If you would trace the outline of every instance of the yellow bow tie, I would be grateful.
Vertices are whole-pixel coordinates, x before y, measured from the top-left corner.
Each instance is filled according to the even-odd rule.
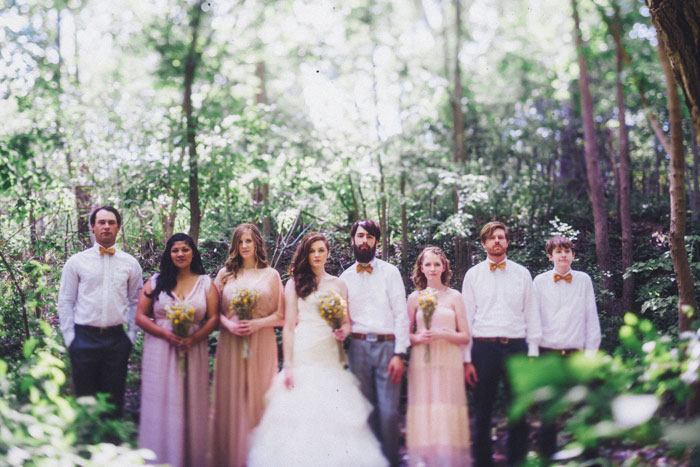
[[[364,265],[359,263],[358,262],[356,269],[358,274],[359,273],[364,272],[368,272],[370,275],[373,271],[373,268],[371,264]]]
[[[554,273],[554,281],[555,283],[559,281],[559,280],[563,280],[567,282],[567,283],[571,283],[572,279],[572,274],[570,273],[565,274],[567,275],[561,275],[557,273]]]
[[[99,246],[99,251],[100,255],[105,254],[114,255],[116,251],[115,248],[105,248],[101,246]]]
[[[504,269],[506,268],[506,264],[504,260],[503,262],[497,263],[489,263],[490,270],[493,272],[494,270],[495,272],[497,268]]]

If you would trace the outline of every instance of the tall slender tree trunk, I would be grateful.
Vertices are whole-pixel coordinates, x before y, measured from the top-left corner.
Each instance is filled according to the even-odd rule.
[[[685,157],[683,145],[683,137],[681,103],[676,81],[664,46],[660,41],[657,48],[666,79],[668,96],[668,108],[671,131],[671,143],[672,149],[670,165],[670,177],[671,218],[669,236],[670,250],[679,291],[679,330],[685,331],[690,329],[691,318],[684,312],[684,306],[690,306],[693,310],[697,310],[697,303],[694,290],[693,281],[685,245],[686,211],[685,186]]]
[[[671,224],[669,234],[673,264],[679,291],[679,327],[681,331],[689,329],[691,318],[686,310],[694,312],[693,318],[697,318],[698,307],[684,243],[685,231],[685,196],[683,179],[685,160],[682,146],[683,142],[680,107],[680,101],[677,91],[676,82],[682,87],[690,113],[697,143],[700,136],[700,60],[700,4],[696,1],[670,0],[646,0],[652,20],[659,36],[659,51],[669,90],[669,111],[671,123],[671,136],[672,144],[670,181],[671,185]],[[696,382],[692,386],[692,394],[686,405],[686,415],[695,417],[700,411],[700,384]],[[674,64],[672,70],[668,59]],[[661,57],[662,51],[668,58]]]
[[[692,179],[693,201],[691,208],[691,214],[693,222],[697,222],[700,217],[700,150],[698,141],[698,137],[696,133],[695,128],[691,126],[692,134],[692,142],[691,144],[693,156]]]
[[[198,169],[198,158],[196,136],[197,119],[193,112],[192,103],[192,90],[200,57],[197,48],[202,11],[202,4],[200,0],[193,8],[193,16],[190,24],[192,33],[192,38],[185,62],[183,112],[185,117],[186,127],[186,146],[188,150],[189,162],[189,188],[190,222],[189,234],[197,244],[202,216],[199,200]]]
[[[267,104],[265,70],[265,66],[263,61],[256,62],[256,76],[259,81],[259,88],[256,97],[256,102],[259,104]],[[266,180],[262,182],[256,182],[256,197],[255,201],[258,206],[262,207],[264,211],[266,211],[268,207],[269,195],[269,184]],[[262,232],[263,238],[269,241],[271,236],[271,224],[269,215],[266,212],[262,215]]]
[[[619,214],[621,230],[622,250],[622,267],[625,271],[632,266],[634,259],[634,251],[631,212],[631,168],[628,131],[626,123],[626,107],[624,101],[624,92],[622,80],[622,72],[624,64],[624,51],[622,47],[622,23],[617,2],[614,2],[614,25],[611,29],[615,38],[616,48],[616,82],[617,106],[619,127],[618,132],[619,154],[619,207]],[[623,282],[622,306],[624,311],[631,311],[633,304],[635,276],[631,272]]]
[[[462,107],[462,88],[461,75],[460,52],[462,45],[461,0],[454,0],[455,20],[455,45],[453,58],[454,62],[454,91],[451,97],[453,120],[453,162],[457,167],[458,173],[461,173],[466,161],[465,139],[464,132],[464,121]],[[461,277],[467,269],[466,246],[466,239],[462,236],[456,235],[454,239],[455,257],[455,270],[457,277]],[[459,187],[455,187],[453,191],[453,213],[458,214],[461,212]]]
[[[597,262],[603,276],[603,287],[610,290],[612,285],[610,272],[611,268],[610,252],[608,236],[608,222],[605,204],[605,198],[598,151],[593,112],[593,102],[590,90],[590,78],[583,48],[583,43],[577,6],[577,0],[571,0],[575,27],[575,40],[580,71],[579,87],[581,94],[581,102],[584,131],[584,144],[586,165],[589,190],[589,197],[593,212]]]

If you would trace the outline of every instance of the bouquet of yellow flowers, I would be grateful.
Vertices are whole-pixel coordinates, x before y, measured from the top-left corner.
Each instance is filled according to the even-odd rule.
[[[171,323],[173,333],[178,337],[183,338],[189,337],[190,328],[194,320],[195,311],[192,305],[185,301],[181,301],[177,303],[171,303],[165,307],[166,317]],[[178,350],[178,354],[179,366],[181,373],[184,373],[184,364],[185,352],[182,350]]]
[[[320,295],[319,310],[321,316],[329,325],[334,330],[338,329],[342,326],[344,318],[347,316],[347,303],[336,291],[332,290]],[[339,357],[341,362],[345,362],[343,346],[343,342],[337,341],[339,352]]]
[[[427,330],[430,330],[432,322],[432,318],[435,310],[437,308],[438,296],[438,291],[429,287],[419,292],[418,303],[423,315],[423,319]],[[430,361],[430,347],[429,343],[426,347],[425,359],[426,363]]]
[[[237,290],[233,295],[228,309],[234,311],[239,320],[248,320],[252,319],[255,312],[255,308],[259,295],[257,291],[245,288]],[[248,336],[243,336],[243,346],[242,357],[247,359],[250,353]]]

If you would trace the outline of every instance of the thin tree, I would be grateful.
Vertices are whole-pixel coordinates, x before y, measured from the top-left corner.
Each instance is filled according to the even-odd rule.
[[[581,96],[582,115],[584,128],[584,149],[589,189],[589,197],[593,212],[597,262],[603,276],[603,287],[609,290],[611,289],[611,265],[608,235],[608,223],[602,177],[601,172],[593,112],[593,101],[590,90],[590,77],[585,56],[580,25],[580,21],[576,0],[571,0],[575,29],[575,38],[580,72],[579,85]]]
[[[202,216],[200,208],[199,199],[198,158],[196,136],[197,119],[193,112],[192,103],[192,90],[201,54],[197,47],[202,14],[202,7],[203,1],[199,1],[193,8],[190,24],[192,37],[185,60],[184,79],[183,113],[185,118],[186,128],[186,146],[189,158],[189,188],[190,222],[189,234],[197,244]]]

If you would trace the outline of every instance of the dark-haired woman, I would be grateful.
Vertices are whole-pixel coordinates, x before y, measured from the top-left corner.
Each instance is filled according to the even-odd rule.
[[[221,294],[220,316],[221,328],[217,350],[214,377],[212,432],[209,442],[209,466],[243,466],[248,452],[249,436],[253,428],[258,425],[264,411],[264,397],[278,369],[277,345],[273,327],[281,325],[284,314],[283,290],[280,277],[276,270],[268,266],[262,236],[254,224],[241,224],[234,230],[229,248],[229,258],[218,274],[215,282]],[[258,297],[251,320],[239,320],[231,306],[231,299],[242,289],[257,292]],[[244,356],[244,345],[248,346],[247,356]]]
[[[275,381],[268,395],[269,404],[260,424],[253,434],[251,449],[247,463],[247,467],[329,466],[370,467],[387,465],[377,440],[370,429],[367,420],[371,408],[369,402],[362,396],[356,378],[343,368],[337,343],[344,340],[350,332],[349,316],[344,319],[341,327],[334,331],[321,316],[319,306],[326,293],[334,292],[347,301],[347,289],[343,281],[327,273],[324,267],[329,255],[328,241],[321,233],[311,233],[306,235],[297,249],[290,269],[293,277],[285,286],[285,315],[283,335],[284,368]]]
[[[451,274],[449,261],[442,250],[436,247],[427,247],[421,252],[415,264],[412,277],[417,290],[408,297],[408,309],[410,322],[412,350],[408,373],[408,384],[407,433],[406,442],[410,466],[471,466],[469,424],[464,386],[462,356],[459,345],[469,344],[470,336],[467,323],[465,306],[460,293],[448,287]],[[420,295],[429,287],[438,295],[431,325],[427,328],[420,302]]]
[[[139,446],[156,452],[155,463],[176,466],[201,466],[206,460],[206,450],[208,419],[209,374],[207,336],[217,327],[219,299],[218,293],[211,280],[205,273],[199,252],[191,237],[181,232],[169,238],[161,258],[160,271],[147,282],[140,293],[135,321],[146,332],[142,362],[141,405],[139,429]],[[178,305],[185,312],[193,309],[194,319],[190,327],[188,337],[182,338],[174,334],[171,322],[166,316],[167,309]]]

